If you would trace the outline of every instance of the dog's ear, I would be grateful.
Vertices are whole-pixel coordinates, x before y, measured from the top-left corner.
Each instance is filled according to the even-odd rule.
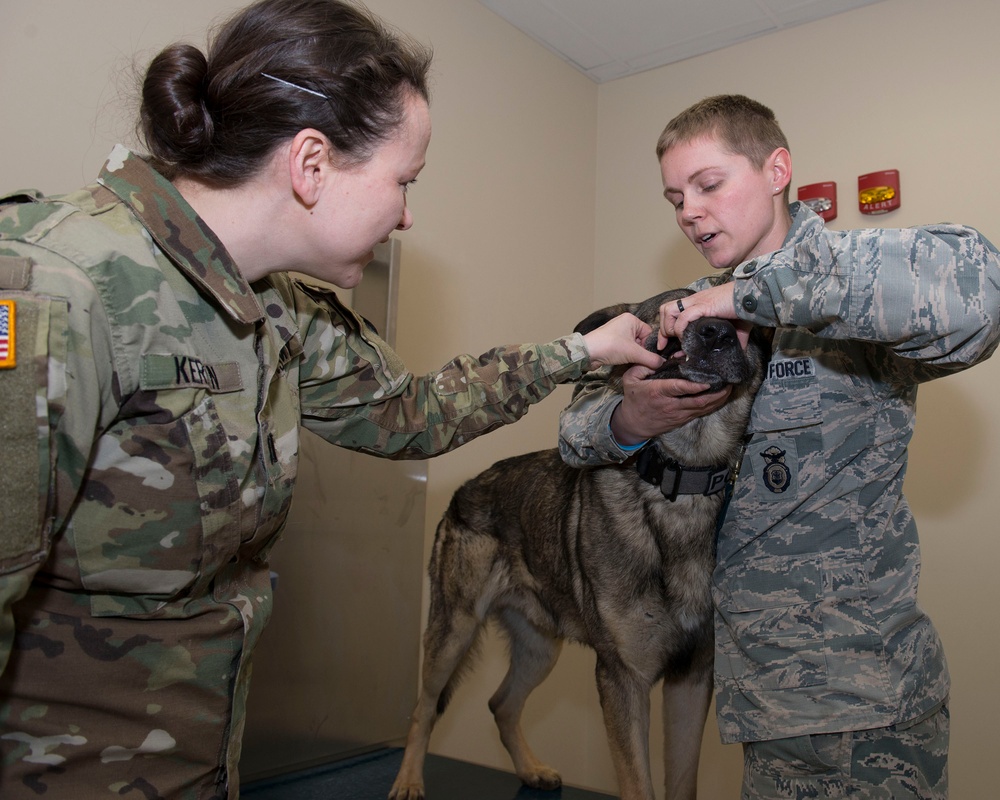
[[[658,323],[659,307],[664,303],[691,295],[693,291],[686,289],[671,289],[638,303],[620,303],[597,310],[589,315],[574,328],[574,332],[585,334],[599,327],[613,318],[623,313],[629,312],[634,314],[648,324],[656,327]]]
[[[639,303],[635,304],[633,311],[635,315],[654,328],[658,328],[660,305],[686,297],[694,293],[689,289],[673,289],[662,292]]]
[[[574,332],[584,334],[591,332],[620,314],[631,311],[635,304],[620,303],[593,312],[575,326]]]

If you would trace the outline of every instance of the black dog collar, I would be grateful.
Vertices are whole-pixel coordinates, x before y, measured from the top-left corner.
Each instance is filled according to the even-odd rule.
[[[723,490],[732,473],[732,468],[728,465],[717,465],[706,467],[685,467],[673,459],[663,456],[656,447],[646,447],[641,450],[636,459],[635,466],[640,477],[647,482],[659,488],[666,499],[672,502],[680,495],[712,495]]]

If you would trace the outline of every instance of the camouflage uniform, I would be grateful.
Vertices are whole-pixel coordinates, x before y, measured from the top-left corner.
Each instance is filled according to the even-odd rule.
[[[887,727],[831,734],[814,734],[768,741],[744,743],[744,766],[742,800],[812,800],[819,798],[850,800],[945,800],[948,796],[948,773],[947,768],[950,720],[947,703],[925,718]]]
[[[743,462],[718,536],[718,560],[712,583],[716,608],[716,673],[718,722],[723,742],[752,741],[885,727],[922,718],[940,708],[949,694],[949,680],[940,638],[916,601],[920,561],[916,527],[902,491],[918,383],[975,365],[993,353],[1000,335],[1000,270],[996,249],[973,229],[948,225],[906,230],[831,231],[805,206],[792,204],[793,223],[782,250],[742,264],[721,278],[732,281],[734,304],[741,319],[776,329],[768,374],[754,404]],[[564,459],[575,466],[623,460],[630,454],[613,442],[608,421],[621,398],[607,395],[596,378],[584,381],[563,417],[560,446]],[[717,277],[692,286],[702,289]]]
[[[71,195],[47,200],[26,192],[0,206],[0,298],[16,301],[16,367],[0,370],[0,440],[4,457],[0,493],[0,669],[0,797],[234,798],[251,652],[272,608],[267,555],[286,519],[296,472],[299,422],[333,443],[372,454],[418,459],[446,451],[520,417],[558,383],[578,379],[589,358],[579,334],[546,345],[499,348],[480,357],[460,356],[433,375],[415,378],[392,351],[329,291],[307,287],[280,273],[248,286],[219,241],[168,182],[120,146],[112,153],[97,182]]]

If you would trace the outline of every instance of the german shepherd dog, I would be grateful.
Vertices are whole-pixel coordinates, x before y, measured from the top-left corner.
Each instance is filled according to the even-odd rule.
[[[520,718],[527,696],[552,671],[564,639],[581,643],[597,651],[596,680],[621,799],[654,800],[648,749],[651,688],[662,678],[667,800],[695,798],[699,755],[712,690],[713,620],[710,581],[714,563],[714,535],[728,480],[739,459],[753,397],[760,385],[768,348],[756,330],[744,352],[731,322],[702,318],[685,329],[682,358],[674,357],[683,345],[673,338],[661,352],[668,360],[651,378],[684,378],[718,388],[732,383],[731,399],[719,410],[655,439],[625,464],[576,469],[564,464],[555,448],[502,460],[457,489],[439,525],[429,566],[431,608],[425,633],[421,691],[412,718],[401,767],[388,797],[392,800],[417,800],[424,797],[423,766],[432,727],[445,708],[487,622],[494,618],[509,639],[510,669],[488,704],[521,782],[532,788],[557,789],[562,777],[534,756],[521,731]],[[576,327],[584,333],[627,310],[657,328],[659,305],[691,294],[686,290],[672,290],[637,304],[619,304],[594,313]],[[608,379],[621,391],[620,367]],[[656,350],[655,331],[645,345]]]

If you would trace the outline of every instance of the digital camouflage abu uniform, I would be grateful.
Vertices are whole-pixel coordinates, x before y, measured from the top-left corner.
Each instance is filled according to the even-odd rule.
[[[769,371],[753,406],[745,455],[719,535],[715,576],[717,713],[722,739],[726,743],[875,728],[916,720],[938,709],[949,693],[947,668],[938,635],[916,601],[920,560],[916,528],[902,491],[918,383],[962,370],[990,356],[1000,336],[1000,271],[996,249],[972,228],[948,225],[900,230],[831,231],[806,206],[792,204],[793,224],[781,251],[746,262],[722,277],[732,281],[734,303],[741,319],[776,329]],[[609,417],[621,398],[605,395],[599,381],[587,381],[563,415],[560,446],[564,459],[576,465],[626,460],[628,454],[612,440]]]
[[[443,452],[519,417],[558,383],[578,378],[589,359],[579,334],[547,345],[502,348],[476,359],[462,356],[427,378],[410,375],[393,352],[331,294],[276,274],[249,287],[220,243],[167,181],[119,146],[94,185],[62,198],[14,197],[0,211],[0,309],[13,310],[17,364],[0,369],[0,437],[5,464],[0,474],[0,715],[0,798],[234,798],[238,792],[237,768],[251,653],[272,606],[266,557],[288,512],[296,470],[299,422],[334,444],[381,455],[416,459]]]

